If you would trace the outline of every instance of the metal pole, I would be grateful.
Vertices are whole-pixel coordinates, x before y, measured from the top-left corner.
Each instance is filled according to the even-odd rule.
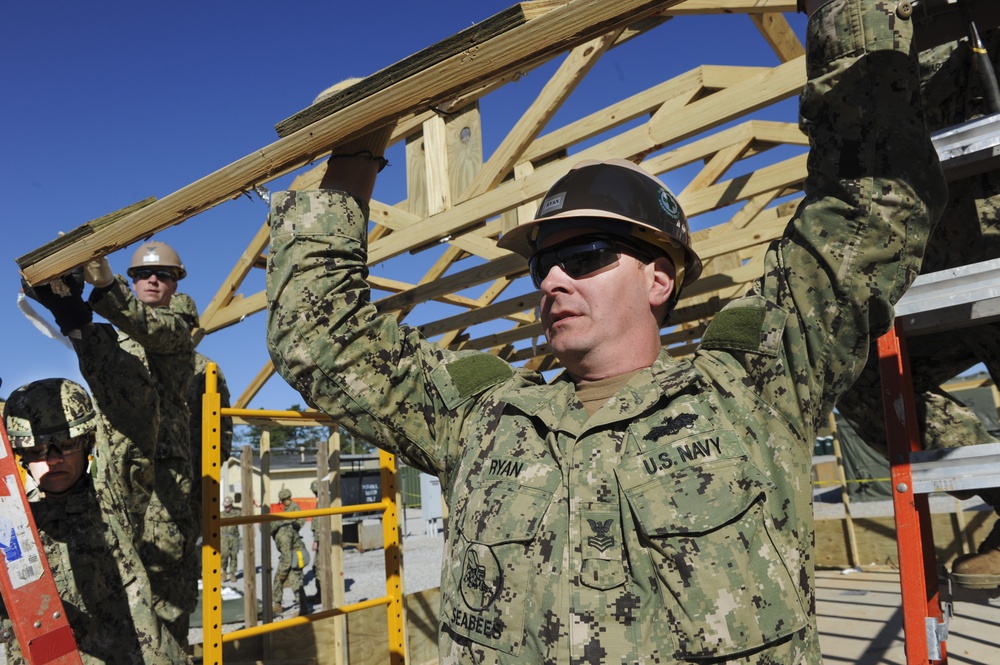
[[[967,0],[958,0],[958,7],[965,25],[969,42],[973,55],[973,65],[980,77],[982,83],[984,100],[987,112],[991,114],[1000,112],[1000,93],[994,68],[988,52],[983,44],[976,25],[969,10]]]

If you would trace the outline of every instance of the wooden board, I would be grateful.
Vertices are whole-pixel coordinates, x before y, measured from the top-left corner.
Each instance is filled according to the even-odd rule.
[[[607,32],[677,4],[680,0],[617,0],[612,4],[601,0],[573,0],[479,45],[475,58],[466,58],[461,52],[366,97],[366,104],[352,104],[240,159],[191,184],[64,247],[47,244],[31,254],[33,261],[18,260],[22,273],[31,284],[42,283],[92,259],[104,255],[189,218],[307,164],[328,151],[330,146],[451,98],[494,77],[516,73],[525,66],[556,55]],[[434,238],[427,238],[415,244],[421,245]]]
[[[450,57],[471,49],[529,20],[531,15],[564,3],[560,1],[544,0],[535,0],[529,3],[519,3],[371,75],[276,124],[275,128],[279,137],[285,137],[320,119],[390,86]]]
[[[819,571],[816,578],[817,624],[823,663],[886,665],[907,665],[901,621],[901,602],[898,571],[864,572],[844,575],[837,571]],[[998,662],[995,636],[1000,620],[1000,606],[995,599],[1000,592],[967,590],[956,587],[953,594],[954,612],[948,624],[947,649],[950,663],[989,665]]]
[[[268,664],[286,664],[333,663],[335,648],[333,618],[323,620],[273,633],[273,655]],[[409,656],[408,662],[414,665],[437,662],[437,640],[440,597],[439,588],[406,595],[407,633]],[[348,614],[348,652],[350,665],[384,665],[389,662],[386,607],[375,607]],[[262,636],[223,644],[223,663],[260,663],[262,656]]]

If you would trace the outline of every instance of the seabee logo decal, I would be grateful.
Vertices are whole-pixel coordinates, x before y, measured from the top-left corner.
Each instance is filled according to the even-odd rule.
[[[479,544],[471,544],[466,551],[463,564],[462,582],[460,587],[463,600],[470,609],[481,611],[492,605],[503,585],[503,575],[495,555],[487,546]]]
[[[665,189],[661,189],[659,195],[659,204],[666,214],[672,218],[677,219],[680,215],[680,206],[674,197]]]

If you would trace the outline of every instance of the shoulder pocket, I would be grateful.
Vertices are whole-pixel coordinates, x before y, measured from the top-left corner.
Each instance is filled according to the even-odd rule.
[[[706,349],[734,350],[759,354],[774,357],[780,353],[781,341],[788,316],[786,312],[760,296],[750,296],[730,303],[717,313],[705,331],[700,346]]]
[[[508,363],[492,355],[478,352],[461,356],[450,362],[439,365],[432,370],[431,379],[448,408],[453,408],[463,401],[481,393],[487,389],[503,382],[513,376],[514,370]]]

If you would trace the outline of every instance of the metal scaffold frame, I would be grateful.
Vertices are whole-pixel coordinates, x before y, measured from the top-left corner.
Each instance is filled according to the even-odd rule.
[[[202,556],[204,651],[202,662],[208,665],[222,664],[222,648],[224,643],[286,629],[316,621],[384,605],[387,610],[390,665],[402,665],[405,661],[405,624],[401,575],[401,549],[396,501],[397,474],[394,456],[380,450],[381,488],[381,502],[259,515],[246,515],[223,520],[220,513],[221,421],[223,416],[282,419],[303,419],[314,416],[292,411],[276,411],[222,408],[218,387],[218,366],[210,362],[206,372],[206,391],[203,397],[203,474],[202,479],[203,513],[203,535]],[[253,524],[283,520],[346,514],[381,511],[386,572],[386,596],[376,598],[315,613],[222,634],[222,613],[221,526]]]

